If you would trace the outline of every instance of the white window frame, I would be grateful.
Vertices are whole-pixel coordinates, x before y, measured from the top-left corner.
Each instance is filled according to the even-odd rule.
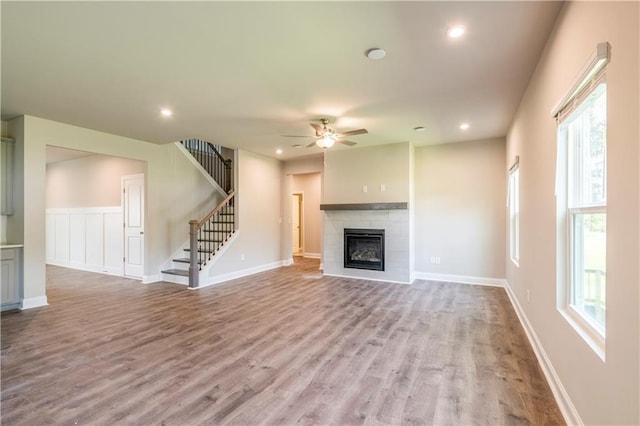
[[[604,362],[606,354],[606,321],[604,327],[574,307],[574,276],[577,265],[574,247],[575,218],[583,214],[606,214],[606,191],[604,204],[585,204],[574,206],[569,198],[577,188],[571,188],[571,159],[573,155],[568,144],[569,138],[562,124],[587,98],[605,79],[605,67],[609,60],[610,48],[608,43],[604,42],[598,44],[594,53],[574,84],[551,112],[558,123],[558,144],[556,174],[556,188],[558,221],[557,244],[557,308],[566,320]],[[606,186],[606,144],[605,146],[605,188]]]
[[[508,186],[509,241],[509,253],[511,261],[519,268],[520,256],[520,199],[520,187],[519,164],[519,157],[516,157],[516,161],[513,166],[509,169]]]

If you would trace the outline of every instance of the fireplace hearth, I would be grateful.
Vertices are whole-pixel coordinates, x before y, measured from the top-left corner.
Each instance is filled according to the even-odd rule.
[[[385,249],[385,231],[382,229],[350,229],[344,228],[344,268],[362,269],[378,271],[385,271],[384,255]]]

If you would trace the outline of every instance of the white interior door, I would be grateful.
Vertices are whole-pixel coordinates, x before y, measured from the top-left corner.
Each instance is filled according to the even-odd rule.
[[[293,254],[298,254],[302,252],[302,239],[301,208],[302,194],[293,194],[292,199],[292,250]]]
[[[122,180],[123,194],[124,234],[124,275],[137,278],[142,278],[144,270],[144,174],[137,174],[135,175],[123,176]]]

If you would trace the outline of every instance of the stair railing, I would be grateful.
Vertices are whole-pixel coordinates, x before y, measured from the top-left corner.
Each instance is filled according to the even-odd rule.
[[[194,157],[226,193],[230,193],[232,186],[231,178],[232,172],[232,160],[224,158],[220,153],[220,145],[216,145],[204,140],[196,139],[187,139],[180,142]]]
[[[201,220],[192,220],[189,222],[190,230],[190,237],[189,241],[190,253],[189,276],[189,287],[194,288],[199,286],[199,272],[215,253],[228,239],[232,234],[235,229],[235,218],[234,203],[235,191],[231,191],[229,195],[216,207],[206,216]]]

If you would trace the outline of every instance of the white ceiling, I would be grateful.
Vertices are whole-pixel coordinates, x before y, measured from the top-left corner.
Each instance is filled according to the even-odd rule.
[[[2,98],[2,119],[28,114],[160,144],[195,137],[276,157],[275,148],[284,149],[283,159],[318,153],[320,148],[296,149],[290,145],[314,140],[286,138],[280,135],[314,135],[308,121],[327,116],[337,120],[332,127],[340,132],[365,127],[370,134],[352,137],[359,147],[407,141],[420,145],[504,137],[560,8],[560,2],[66,2],[2,2]],[[464,24],[468,34],[454,41],[445,37],[448,26]],[[388,55],[381,61],[370,61],[363,52],[372,47],[384,48]],[[174,116],[163,120],[158,111],[165,106],[174,110]],[[459,130],[461,121],[472,124],[468,131]],[[413,132],[415,126],[427,127],[424,133]],[[335,149],[354,149],[338,145]]]

